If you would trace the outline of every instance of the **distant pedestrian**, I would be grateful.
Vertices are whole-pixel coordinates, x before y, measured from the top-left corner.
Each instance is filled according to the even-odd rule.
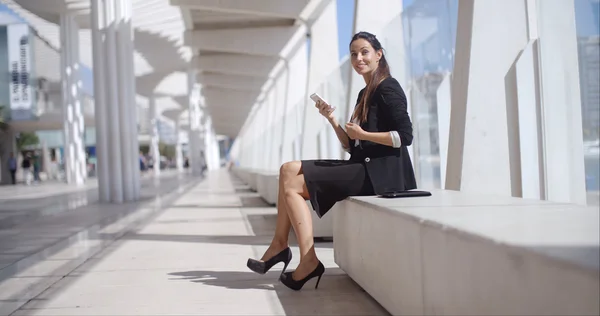
[[[13,152],[11,152],[9,157],[8,164],[8,168],[11,176],[12,184],[15,185],[16,183],[17,162]]]
[[[25,182],[26,185],[30,185],[31,183],[32,174],[31,169],[32,165],[31,158],[31,154],[27,153],[24,158],[22,162],[21,166],[23,170],[23,175]]]

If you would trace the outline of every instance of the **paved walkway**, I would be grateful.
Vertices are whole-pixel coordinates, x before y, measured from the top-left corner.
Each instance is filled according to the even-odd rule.
[[[0,203],[0,315],[6,315],[11,313],[30,299],[35,297],[58,279],[70,272],[80,264],[112,241],[108,238],[96,238],[97,234],[109,232],[113,234],[123,233],[130,227],[167,204],[200,179],[186,174],[171,173],[162,175],[159,179],[147,178],[142,180],[141,199],[137,202],[118,205],[108,204],[98,204],[98,191],[93,189],[62,194],[47,187],[38,187],[56,193],[52,196],[27,199],[17,197],[12,200],[5,200]]]
[[[0,204],[6,201],[25,200],[52,197],[59,195],[72,193],[83,192],[96,189],[98,185],[97,178],[93,177],[86,180],[85,184],[78,186],[70,185],[64,182],[55,180],[48,180],[42,181],[36,184],[26,185],[23,183],[18,183],[15,185],[4,185],[0,186]],[[161,178],[173,176],[179,173],[179,172],[173,169],[169,169],[165,170],[162,170],[160,176]],[[146,172],[142,174],[142,180],[147,179],[151,179],[155,176],[150,172]]]
[[[317,252],[328,269],[316,291],[312,280],[300,293],[289,290],[277,281],[281,264],[264,276],[248,271],[245,265],[248,257],[259,257],[268,245],[274,228],[276,209],[266,205],[257,195],[229,176],[226,171],[220,170],[208,174],[207,178],[178,197],[149,220],[117,238],[109,232],[101,232],[94,237],[99,240],[112,240],[103,249],[69,272],[44,271],[39,273],[59,276],[47,289],[17,310],[13,315],[320,315],[388,315],[383,309],[334,264],[332,243],[317,243]],[[292,270],[298,263],[298,248],[293,246],[294,259],[290,266]]]

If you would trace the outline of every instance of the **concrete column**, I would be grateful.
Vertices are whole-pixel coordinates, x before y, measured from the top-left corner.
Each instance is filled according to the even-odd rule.
[[[288,122],[288,109],[291,109],[293,105],[289,98],[290,82],[290,78],[291,72],[288,59],[284,60],[285,71],[285,94],[283,98],[283,110],[282,114],[281,123],[280,140],[278,144],[279,148],[279,153],[278,155],[277,168],[287,161],[285,161],[284,148],[286,148],[286,126]]]
[[[220,165],[220,157],[218,141],[212,125],[212,119],[208,118],[205,124],[204,129],[204,140],[205,146],[204,155],[205,163],[208,170],[214,170],[219,169]],[[269,154],[264,152],[263,152],[263,154]]]
[[[324,85],[341,83],[341,77],[331,78],[329,77],[339,65],[338,42],[334,39],[338,38],[336,20],[337,22],[336,1],[331,1],[311,27],[311,40],[309,63],[309,69],[306,94],[304,100],[304,113],[302,123],[302,135],[300,136],[301,146],[301,159],[314,159],[318,157],[319,153],[317,140],[319,132],[326,128],[330,128],[329,123],[322,117],[314,106],[314,102],[309,97],[312,93],[317,92],[331,103],[336,101],[331,97],[327,99],[327,92],[323,87]],[[332,106],[341,107],[337,103]]]
[[[459,1],[455,65],[452,77],[451,112],[446,182],[447,189],[508,196],[514,195],[512,188],[516,185],[511,177],[514,160],[511,156],[512,133],[519,130],[519,124],[513,117],[513,107],[514,83],[508,74],[528,43],[528,32],[526,10],[526,3],[521,0],[506,0],[501,2],[491,1]],[[530,124],[535,122],[523,122],[523,124]],[[506,24],[507,19],[513,22]]]
[[[276,152],[274,143],[276,135],[275,127],[277,123],[277,119],[276,117],[278,108],[277,99],[277,78],[273,78],[273,84],[268,95],[266,99],[266,114],[267,118],[265,143],[267,156],[264,161],[264,170],[278,170],[278,168],[274,167],[272,162],[276,157]]]
[[[289,63],[286,66],[289,76],[286,80],[287,87],[286,88],[286,112],[285,127],[283,133],[281,162],[285,162],[298,159],[296,141],[302,129],[301,124],[300,107],[304,108],[306,96],[306,86],[308,74],[308,67],[307,44],[302,44],[297,51],[288,58]],[[249,149],[250,144],[248,140],[245,145]]]
[[[42,154],[41,152],[42,158],[41,156],[42,161],[42,165],[41,172],[43,172],[48,176],[49,176],[51,159],[50,158],[50,152],[46,142],[41,142],[42,148]]]
[[[130,108],[132,106],[129,90],[131,86],[129,83],[131,77],[127,72],[130,61],[127,55],[132,53],[129,49],[127,42],[131,40],[131,35],[126,24],[127,16],[126,1],[120,0],[115,0],[115,14],[117,22],[116,27],[117,66],[120,72],[117,77],[118,93],[118,123],[120,124],[121,138],[120,159],[114,163],[122,164],[122,175],[124,201],[132,201],[134,198],[133,183],[134,181],[132,160],[136,158],[133,154],[132,150],[130,150],[131,142],[130,138],[133,137],[130,127],[131,122],[130,117],[131,113]]]
[[[140,184],[138,156],[137,129],[137,115],[135,111],[135,87],[133,71],[133,48],[131,24],[131,2],[127,0],[93,0],[91,4],[92,31],[94,66],[95,116],[96,123],[97,155],[98,161],[97,168],[100,196],[100,201],[118,203],[139,199]]]
[[[72,15],[66,13],[61,15],[60,20],[61,60],[61,74],[63,110],[63,119],[64,145],[67,183],[72,184],[79,185],[83,184],[87,174],[86,161],[83,139],[84,127],[84,121],[80,91],[81,83],[79,72],[79,46],[78,27]]]
[[[540,76],[542,106],[541,111],[542,122],[546,188],[546,198],[552,201],[582,204],[586,204],[585,173],[584,167],[581,104],[577,42],[575,24],[574,1],[556,0],[538,0],[537,5],[538,30],[540,39],[539,44]]]
[[[109,167],[110,177],[111,201],[114,203],[122,203],[124,199],[123,192],[123,173],[121,160],[122,136],[123,133],[119,119],[119,93],[118,78],[120,71],[118,68],[117,59],[119,55],[117,52],[117,33],[116,33],[118,21],[116,15],[115,0],[106,0],[105,4],[105,23],[106,27],[105,32],[105,81],[107,109],[107,124],[108,142],[110,146],[108,151],[110,168]]]
[[[110,202],[110,186],[109,171],[110,165],[108,153],[107,134],[108,127],[107,118],[107,110],[105,82],[105,69],[106,61],[103,53],[104,49],[104,44],[103,35],[105,27],[105,19],[103,18],[104,8],[104,0],[92,0],[91,5],[91,12],[92,26],[91,31],[92,35],[94,74],[94,96],[95,116],[96,138],[96,155],[97,159],[96,170],[98,181],[100,202]]]
[[[450,120],[451,98],[451,78],[450,74],[446,74],[436,93],[437,99],[438,131],[440,162],[440,188],[444,189],[445,187],[446,167],[448,150],[449,128]]]
[[[134,68],[134,34],[132,26],[132,1],[127,0],[124,6],[124,21],[123,25],[124,29],[123,44],[126,48],[126,52],[124,57],[126,60],[123,75],[127,77],[126,83],[128,106],[126,107],[129,111],[129,121],[127,125],[129,128],[129,137],[130,145],[125,148],[131,151],[130,162],[132,166],[132,181],[133,199],[137,201],[140,197],[141,185],[141,173],[139,163],[138,119],[137,112],[136,90]]]
[[[183,155],[182,151],[181,130],[181,124],[178,116],[175,121],[176,125],[176,144],[175,149],[176,153],[176,167],[179,172],[183,171]]]
[[[197,71],[191,67],[188,71],[188,86],[189,102],[188,106],[189,114],[189,156],[190,168],[193,175],[200,175],[202,166],[200,151],[202,147],[200,131],[201,130],[199,99],[199,93],[198,88],[196,85],[196,79]]]
[[[159,145],[158,122],[158,118],[156,106],[156,97],[152,95],[149,99],[149,113],[151,141],[150,142],[150,153],[152,158],[154,162],[153,167],[154,175],[159,177],[160,173],[160,158]]]

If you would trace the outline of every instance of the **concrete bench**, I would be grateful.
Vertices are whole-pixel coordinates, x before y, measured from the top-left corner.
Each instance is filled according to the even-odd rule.
[[[278,196],[278,173],[274,172],[258,172],[256,178],[257,176],[257,191],[262,198],[268,203],[272,205],[276,205]]]
[[[233,174],[245,183],[248,184],[249,178],[249,173],[248,169],[243,168],[238,166],[233,166],[231,170]]]
[[[600,279],[599,274],[600,259],[599,212],[597,208],[505,197],[488,196],[452,191],[438,190],[430,197],[387,199],[372,197],[353,197],[338,203],[333,210],[333,232],[335,263],[393,315],[517,315],[540,315],[544,314],[573,315],[599,314]]]
[[[250,187],[250,189],[256,192],[258,188],[257,187],[257,176],[259,172],[259,171],[251,169],[244,168],[236,166],[235,165],[232,169],[233,174],[239,178],[246,184]]]
[[[258,171],[256,170],[248,170],[247,181],[248,186],[254,191],[257,192],[257,179]]]

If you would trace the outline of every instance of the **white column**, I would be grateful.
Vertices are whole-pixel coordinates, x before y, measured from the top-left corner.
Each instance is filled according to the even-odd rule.
[[[501,2],[495,1],[459,1],[459,7],[456,45],[455,67],[452,75],[451,112],[446,182],[447,189],[508,196],[512,196],[515,185],[511,178],[514,159],[511,150],[514,139],[510,135],[519,128],[511,114],[514,106],[512,100],[514,93],[511,80],[507,75],[525,47],[528,41],[527,19],[524,0],[506,0]],[[506,24],[507,19],[513,22]]]
[[[290,63],[286,58],[285,63],[285,90],[283,114],[282,118],[281,135],[279,154],[279,159],[277,163],[278,167],[290,159],[291,157],[285,149],[291,147],[289,143],[289,138],[285,136],[289,135],[289,129],[288,125],[290,125],[291,115],[287,113],[292,109],[294,105],[290,97],[290,90],[291,74]],[[240,148],[244,148],[241,145]]]
[[[183,171],[183,161],[182,148],[181,135],[180,137],[181,131],[181,124],[178,116],[175,121],[176,125],[176,144],[175,149],[176,153],[176,167],[179,172]]]
[[[219,152],[218,141],[212,125],[212,119],[208,118],[205,123],[204,130],[204,157],[206,166],[208,170],[217,170],[220,166],[220,156]],[[260,166],[264,166],[262,164],[265,158],[264,155],[269,155],[264,149],[260,151],[263,155]]]
[[[327,98],[327,92],[323,88],[324,84],[336,84],[341,81],[341,77],[335,78],[328,77],[339,66],[338,47],[338,41],[332,39],[338,38],[337,23],[336,2],[331,1],[326,7],[323,12],[311,27],[310,31],[311,35],[311,39],[308,77],[306,94],[304,100],[304,111],[301,123],[302,133],[300,136],[301,159],[314,159],[318,157],[318,143],[317,141],[319,132],[325,128],[330,128],[326,119],[321,116],[314,106],[314,101],[309,99],[309,95],[316,92],[330,102],[336,102],[331,98]],[[337,103],[332,106],[341,107]]]
[[[546,190],[546,198],[552,201],[582,204],[586,203],[585,175],[584,166],[580,86],[574,4],[574,0],[538,0],[537,5],[538,21],[537,25],[540,39],[539,46],[543,142],[544,151]]]
[[[108,151],[110,168],[109,167],[110,177],[111,201],[115,203],[123,203],[123,176],[121,160],[122,158],[120,152],[122,147],[122,134],[121,125],[119,121],[119,93],[118,80],[119,70],[117,66],[117,60],[118,56],[117,52],[116,19],[115,4],[114,0],[106,0],[105,13],[106,32],[105,39],[105,60],[107,61],[105,65],[105,81],[107,108],[107,116],[108,124],[107,128],[108,136],[108,142],[110,146]]]
[[[438,130],[440,161],[440,188],[445,189],[445,184],[448,150],[449,131],[451,103],[451,74],[446,74],[438,89],[436,94],[437,98]]]
[[[131,115],[130,107],[134,105],[130,103],[131,100],[129,92],[131,77],[128,72],[128,65],[130,61],[128,57],[131,53],[128,48],[127,42],[131,40],[131,34],[126,25],[127,13],[126,3],[130,1],[116,0],[116,8],[115,12],[117,23],[116,35],[117,47],[117,66],[119,70],[119,75],[117,76],[118,92],[118,116],[118,123],[120,124],[121,136],[120,160],[115,162],[122,165],[122,175],[124,201],[132,201],[134,198],[133,182],[134,184],[133,166],[131,162],[137,156],[132,156],[131,143],[130,137],[133,137],[130,127],[131,123],[130,115]]]
[[[79,75],[79,47],[78,28],[72,15],[68,14],[62,14],[60,18],[61,58],[61,73],[63,104],[63,119],[64,145],[67,183],[79,185],[83,184],[86,176],[86,160],[83,141],[84,123],[82,108],[80,89],[81,83]]]
[[[126,36],[123,39],[127,51],[125,55],[126,60],[125,67],[125,73],[128,78],[126,87],[127,87],[129,106],[126,107],[129,111],[129,136],[130,145],[125,148],[131,150],[131,160],[133,177],[132,182],[133,196],[134,200],[138,200],[140,197],[141,185],[141,179],[139,159],[138,122],[137,111],[136,90],[134,68],[134,34],[132,26],[132,1],[126,1],[125,10],[125,19],[124,24]]]
[[[104,0],[92,0],[91,6],[93,55],[94,73],[94,96],[95,116],[96,138],[96,155],[97,159],[96,170],[98,181],[100,200],[102,202],[110,202],[110,188],[109,170],[110,166],[108,153],[107,134],[107,117],[105,91],[105,64],[103,34],[105,26],[103,16],[104,4]]]
[[[160,175],[160,161],[159,142],[158,125],[158,121],[156,105],[156,97],[152,95],[149,99],[149,115],[151,135],[150,148],[150,153],[153,160],[154,161],[153,166],[154,175],[156,176]]]
[[[189,134],[189,157],[190,167],[192,174],[197,175],[201,174],[201,159],[200,152],[202,145],[200,142],[200,115],[198,91],[196,85],[196,70],[191,67],[188,71],[188,86],[189,102],[188,106],[189,114],[189,127],[190,125]]]

